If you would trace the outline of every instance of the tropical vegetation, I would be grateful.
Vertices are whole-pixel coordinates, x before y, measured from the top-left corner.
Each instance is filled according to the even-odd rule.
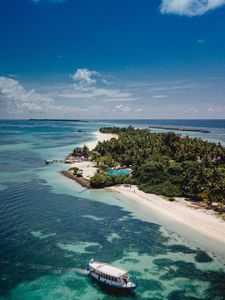
[[[172,132],[164,133],[153,133],[148,129],[135,129],[132,127],[125,128],[113,127],[104,127],[99,130],[104,133],[113,133],[118,135],[118,138],[113,138],[109,141],[99,142],[94,151],[99,153],[98,161],[103,163],[104,168],[120,165],[132,166],[132,176],[124,176],[120,177],[103,174],[97,174],[92,178],[90,183],[92,187],[103,187],[123,182],[135,184],[145,192],[163,195],[170,197],[183,196],[198,200],[203,200],[210,206],[213,202],[217,202],[222,208],[225,204],[225,148],[219,144],[212,143],[198,138],[183,137]]]

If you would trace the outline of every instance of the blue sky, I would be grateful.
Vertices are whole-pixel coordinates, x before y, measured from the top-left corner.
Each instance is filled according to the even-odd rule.
[[[225,118],[225,0],[107,0],[54,0],[0,0],[0,118],[28,118],[32,117],[59,118],[208,118]]]

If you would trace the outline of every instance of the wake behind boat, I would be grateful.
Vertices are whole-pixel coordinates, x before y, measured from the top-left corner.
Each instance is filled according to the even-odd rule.
[[[138,284],[136,283],[131,282],[128,276],[128,272],[119,268],[114,267],[110,265],[100,262],[94,261],[94,259],[91,259],[88,264],[88,271],[89,275],[93,278],[101,285],[108,288],[111,288],[118,291],[125,291],[129,292],[133,291],[137,288]]]

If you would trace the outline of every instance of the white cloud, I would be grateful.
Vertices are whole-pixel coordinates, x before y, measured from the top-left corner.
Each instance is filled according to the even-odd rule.
[[[72,98],[76,99],[101,97],[101,96],[105,97],[105,98],[104,102],[111,101],[115,101],[118,99],[122,101],[129,101],[133,99],[130,99],[131,94],[126,92],[121,92],[120,90],[116,89],[109,89],[93,87],[84,88],[80,88],[74,87],[74,89],[66,90],[61,93],[60,96],[66,98]]]
[[[79,109],[68,106],[57,105],[54,100],[50,97],[46,95],[38,93],[33,89],[27,91],[17,80],[2,76],[0,76],[0,106],[6,113],[13,114],[19,114],[28,112],[31,113],[47,113],[47,111],[68,113],[69,112],[77,112]]]
[[[115,112],[125,113],[130,111],[130,107],[129,106],[125,106],[122,104],[118,104],[120,105],[116,105],[112,111]]]
[[[79,69],[73,76],[74,84],[70,84],[70,88],[61,92],[59,87],[58,91],[51,93],[48,86],[47,91],[37,92],[34,88],[26,89],[18,80],[0,75],[0,108],[2,114],[17,115],[25,115],[27,116],[35,114],[41,116],[42,114],[49,115],[57,115],[62,116],[63,114],[70,115],[74,114],[74,113],[86,116],[91,115],[89,116],[101,114],[104,115],[112,112],[119,113],[125,113],[130,111],[130,107],[122,104],[121,103],[115,106],[109,102],[130,101],[136,99],[131,97],[130,93],[121,91],[117,89],[98,87],[96,78],[101,76],[98,72],[85,69]],[[77,99],[76,103],[71,102],[71,99]],[[66,100],[68,104],[64,104]]]
[[[93,98],[103,102],[127,101],[131,101],[135,100],[130,93],[126,91],[122,91],[118,89],[108,87],[108,82],[101,73],[93,70],[89,70],[85,68],[81,69],[77,69],[75,73],[69,76],[73,79],[74,83],[69,89],[62,91],[58,96],[69,99],[89,99]]]
[[[162,13],[167,14],[175,14],[189,16],[194,16],[201,15],[211,10],[213,10],[222,6],[225,5],[225,0],[162,0],[161,8],[160,8]]]
[[[166,95],[155,95],[151,97],[154,99],[163,99],[169,97]]]
[[[76,72],[70,77],[76,82],[75,84],[82,87],[88,86],[92,85],[96,83],[96,79],[92,77],[99,75],[97,74],[100,74],[98,72],[89,70],[85,68],[81,69],[77,69]]]

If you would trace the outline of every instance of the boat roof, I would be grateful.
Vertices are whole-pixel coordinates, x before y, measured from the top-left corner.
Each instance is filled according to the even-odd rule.
[[[113,277],[119,277],[124,275],[128,272],[119,268],[117,268],[107,264],[97,262],[93,262],[92,264],[91,262],[92,267],[99,271],[100,272]]]

